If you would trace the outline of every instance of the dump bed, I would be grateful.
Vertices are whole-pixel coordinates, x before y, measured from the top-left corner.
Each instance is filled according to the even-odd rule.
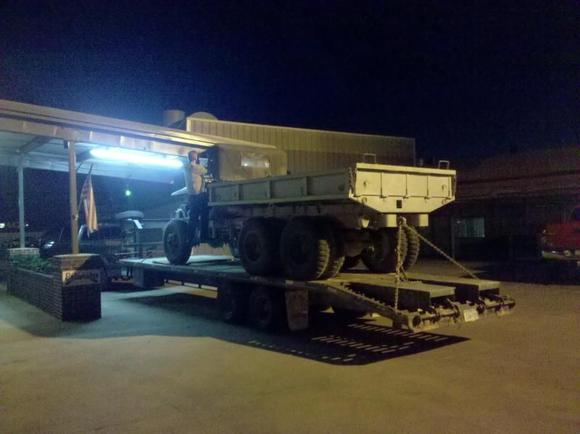
[[[455,170],[361,163],[357,163],[354,167],[341,170],[253,179],[243,181],[214,183],[209,186],[210,206],[306,203],[314,201],[335,203],[348,202],[357,202],[369,207],[380,213],[429,213],[455,199]]]

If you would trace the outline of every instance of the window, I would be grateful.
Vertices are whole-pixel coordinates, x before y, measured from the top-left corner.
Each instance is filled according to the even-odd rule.
[[[262,154],[256,153],[246,153],[241,153],[241,165],[244,167],[266,169],[270,167],[270,162],[267,156]]]
[[[485,238],[485,219],[482,217],[470,217],[466,218],[460,218],[455,220],[455,236],[458,238]]]

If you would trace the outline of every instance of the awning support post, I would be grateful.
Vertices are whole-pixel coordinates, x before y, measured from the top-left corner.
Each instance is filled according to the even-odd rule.
[[[75,149],[75,141],[65,141],[65,145],[68,149],[68,157],[69,163],[68,167],[69,171],[69,200],[70,212],[71,234],[71,254],[79,254],[78,225],[79,213],[78,209],[77,192],[76,156]]]
[[[18,201],[19,223],[19,244],[20,248],[25,248],[25,219],[24,196],[24,157],[20,156],[18,164]]]

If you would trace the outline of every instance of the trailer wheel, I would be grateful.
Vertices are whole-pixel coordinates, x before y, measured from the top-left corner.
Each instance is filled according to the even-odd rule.
[[[256,287],[251,291],[248,304],[249,308],[249,318],[253,326],[259,329],[270,331],[278,329],[282,326],[286,318],[284,300],[280,292],[262,287]]]
[[[340,320],[345,321],[351,321],[362,318],[367,315],[367,312],[363,312],[355,310],[343,308],[335,307],[333,305],[333,312]]]
[[[358,265],[361,259],[361,255],[356,255],[358,256],[346,256],[343,265],[341,269],[342,271],[346,271],[355,267]]]
[[[163,236],[164,250],[166,256],[170,263],[178,265],[186,264],[191,254],[191,245],[189,241],[187,224],[184,220],[172,219],[165,227]]]
[[[279,231],[276,233],[273,223],[261,218],[252,218],[245,222],[241,231],[239,241],[239,252],[241,261],[244,268],[249,274],[263,276],[272,274],[278,271],[280,262],[278,245]]]
[[[234,290],[229,284],[225,284],[218,289],[218,306],[219,306],[222,318],[225,322],[232,323],[241,323],[246,319],[248,300],[247,290],[242,289]]]
[[[419,256],[420,250],[420,240],[414,230],[406,227],[404,229],[407,240],[407,249],[403,264],[403,269],[407,270],[411,269],[415,264]]]
[[[327,279],[335,277],[341,269],[345,260],[345,246],[343,237],[341,232],[332,221],[322,220],[320,223],[322,233],[329,244],[329,257],[328,264],[319,279]]]
[[[395,272],[397,263],[397,229],[380,229],[371,234],[372,245],[361,253],[361,258],[363,262],[370,271],[384,273]],[[405,231],[403,231],[401,242],[401,255],[404,261],[407,253],[407,239]]]
[[[322,232],[316,223],[310,219],[295,219],[288,223],[282,232],[280,244],[280,254],[285,273],[288,278],[295,280],[314,280],[319,279],[325,270],[328,264],[330,255],[330,248],[329,241]]]

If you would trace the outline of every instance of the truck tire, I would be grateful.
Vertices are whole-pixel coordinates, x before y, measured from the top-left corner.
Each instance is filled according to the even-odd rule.
[[[286,321],[285,306],[281,291],[272,290],[262,287],[255,287],[251,292],[249,297],[248,306],[249,318],[252,325],[260,330],[271,331],[280,329]]]
[[[217,297],[218,304],[222,318],[225,322],[232,323],[241,323],[246,319],[248,303],[248,297],[247,290],[240,288],[234,289],[230,284],[226,283],[218,289],[218,299]]]
[[[388,273],[396,271],[397,261],[397,229],[380,229],[373,232],[371,236],[372,242],[372,247],[364,250],[361,254],[361,258],[366,267],[371,271],[375,272]],[[407,253],[407,240],[405,231],[403,231],[401,242],[401,254],[404,261]]]
[[[420,240],[414,230],[406,227],[404,228],[407,241],[407,249],[406,254],[404,258],[403,267],[406,270],[410,270],[416,263],[419,256],[420,250]]]
[[[335,277],[340,271],[343,265],[345,258],[345,247],[344,240],[339,228],[331,221],[323,220],[320,223],[322,233],[329,243],[329,258],[328,263],[320,278],[322,280]]]
[[[286,276],[291,279],[296,280],[315,280],[320,278],[328,265],[330,254],[330,243],[313,219],[301,218],[290,221],[285,227],[282,232],[280,243],[280,255]]]
[[[346,256],[343,265],[341,269],[342,271],[346,271],[351,269],[355,267],[360,263],[361,258],[360,254],[356,256]]]
[[[239,249],[240,259],[245,270],[252,275],[256,275],[267,276],[279,271],[280,266],[279,253],[279,232],[276,232],[273,224],[266,219],[260,218],[252,218],[245,222],[240,233],[239,242]]]
[[[165,227],[163,235],[164,251],[167,258],[171,264],[180,265],[186,264],[191,254],[191,246],[188,235],[188,228],[187,224],[184,220],[172,219]]]

